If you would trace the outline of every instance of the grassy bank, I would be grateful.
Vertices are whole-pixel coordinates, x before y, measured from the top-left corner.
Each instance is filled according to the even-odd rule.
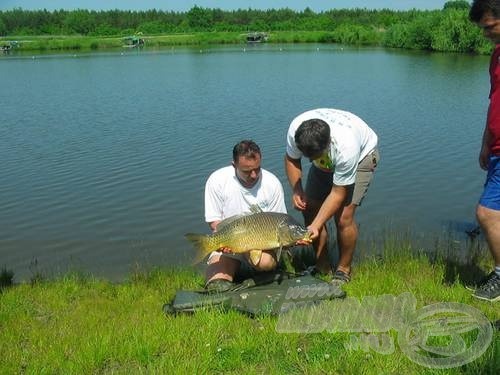
[[[335,31],[274,31],[267,34],[267,43],[272,44],[299,43],[335,43],[343,45],[362,46],[371,46],[445,52],[460,52],[457,46],[442,46],[437,43],[433,46],[423,46],[394,41],[387,36],[387,32],[382,29],[370,29],[369,33],[365,29],[354,30],[341,28]],[[0,37],[0,45],[8,45],[13,41],[17,42],[12,51],[80,51],[102,50],[124,48],[124,36],[58,36],[54,35],[32,36],[12,36]],[[176,46],[203,46],[227,44],[238,45],[247,45],[246,33],[238,32],[194,32],[186,33],[143,35],[139,36],[145,41],[144,48],[148,49]],[[491,52],[492,45],[483,40],[474,50],[468,49],[461,52],[487,54]]]
[[[500,367],[500,333],[495,330],[492,342],[484,354],[474,361],[461,367],[444,370],[426,368],[413,362],[398,348],[396,331],[391,330],[390,334],[396,345],[392,354],[380,354],[374,351],[348,350],[347,346],[352,339],[351,333],[278,333],[276,329],[278,318],[270,316],[251,318],[234,311],[205,310],[190,315],[164,316],[161,305],[173,298],[177,289],[199,289],[202,281],[201,276],[190,269],[178,270],[159,270],[131,275],[129,282],[117,284],[76,274],[68,275],[57,280],[32,282],[4,288],[0,295],[0,373],[63,374],[88,373],[118,374],[141,373],[269,373],[274,374],[289,373],[302,374],[307,373],[376,374],[387,373],[410,374],[430,373],[443,374],[495,374]],[[500,315],[499,305],[475,300],[463,286],[461,275],[470,274],[472,269],[443,261],[430,261],[427,256],[411,255],[412,251],[395,248],[382,257],[367,259],[357,264],[354,280],[345,288],[349,296],[361,300],[364,296],[399,295],[405,292],[413,293],[417,301],[417,309],[439,302],[458,302],[477,308],[492,322],[498,322]]]
[[[123,48],[124,42],[122,37],[49,36],[25,36],[21,37],[11,36],[0,38],[0,44],[5,44],[13,40],[20,42],[14,50],[25,51],[84,51]],[[246,34],[239,32],[198,32],[200,33],[157,35],[147,35],[141,36],[145,41],[145,48],[157,48],[171,46],[182,46],[228,44],[246,44]],[[304,31],[296,32],[286,31],[281,32],[275,32],[268,34],[268,43],[315,43],[336,42],[332,32]]]

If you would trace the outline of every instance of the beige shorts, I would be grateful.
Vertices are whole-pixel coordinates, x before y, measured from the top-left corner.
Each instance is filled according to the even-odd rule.
[[[377,148],[376,148],[359,162],[356,173],[355,184],[350,186],[349,187],[348,196],[346,200],[346,205],[353,203],[359,207],[366,194],[373,177],[374,172],[380,160],[380,156]],[[316,201],[323,202],[331,191],[333,183],[333,173],[323,171],[312,165],[307,178],[306,189],[306,196]]]

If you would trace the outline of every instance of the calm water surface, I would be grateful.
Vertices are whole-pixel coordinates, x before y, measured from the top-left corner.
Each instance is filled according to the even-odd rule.
[[[213,170],[230,163],[232,146],[242,138],[253,138],[263,149],[263,166],[276,174],[283,182],[290,211],[290,192],[283,169],[284,139],[289,122],[300,112],[316,107],[333,107],[352,111],[364,119],[379,135],[382,160],[369,193],[358,214],[362,239],[360,246],[383,235],[387,228],[412,232],[416,238],[430,238],[474,221],[474,210],[485,176],[476,163],[488,100],[488,57],[447,54],[434,54],[372,49],[356,49],[322,45],[264,46],[212,48],[208,50],[178,49],[133,51],[72,55],[0,56],[0,100],[2,111],[0,130],[0,266],[14,270],[18,279],[27,279],[36,272],[57,273],[73,268],[113,279],[123,277],[135,266],[188,264],[194,252],[182,235],[187,232],[209,232],[203,218],[203,192],[205,180]]]

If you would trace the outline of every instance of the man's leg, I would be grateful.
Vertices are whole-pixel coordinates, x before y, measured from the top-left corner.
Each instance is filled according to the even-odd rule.
[[[476,211],[477,219],[483,231],[493,258],[495,263],[495,269],[475,291],[473,296],[480,299],[491,301],[500,301],[500,156],[491,156],[489,160],[487,176],[484,189],[478,204]]]
[[[357,205],[351,203],[347,206],[344,206],[342,210],[335,216],[335,220],[337,229],[337,240],[339,251],[339,261],[337,269],[349,275],[351,271],[351,266],[356,246],[358,235],[358,228],[354,218],[354,216]]]
[[[207,284],[212,281],[219,279],[226,280],[232,282],[236,273],[240,266],[240,261],[223,255],[222,253],[214,253],[210,258],[208,262],[208,266],[206,272],[206,280]]]
[[[359,162],[356,174],[356,178],[354,186],[349,186],[349,193],[344,206],[335,214],[335,219],[337,230],[337,240],[339,251],[339,263],[337,267],[337,271],[341,271],[346,275],[340,275],[340,279],[349,280],[349,276],[351,271],[351,266],[355,250],[358,237],[358,227],[355,221],[355,213],[357,208],[361,203],[365,196],[380,158],[379,151],[375,149]]]
[[[273,270],[277,267],[278,263],[274,253],[274,251],[262,251],[261,256],[257,263],[255,264],[250,260],[252,259],[248,259],[249,263],[254,267],[256,271],[268,272]]]
[[[328,250],[327,246],[328,242],[328,231],[325,225],[322,229],[319,234],[319,235],[312,243],[316,258],[316,267],[319,272],[326,274],[330,273],[332,271],[330,262],[328,254]],[[306,227],[312,223],[318,212],[321,206],[322,202],[316,201],[310,199],[307,203],[307,209],[303,213],[304,221]]]
[[[478,221],[482,229],[487,241],[488,245],[496,266],[500,266],[500,211],[495,210],[485,207],[481,205],[478,205],[476,213]]]
[[[323,202],[331,191],[333,174],[331,173],[324,172],[313,166],[312,165],[307,176],[306,190],[307,204],[306,209],[303,213],[304,221],[306,227],[312,223],[320,209]],[[328,232],[326,224],[320,231],[318,236],[312,243],[316,258],[316,267],[319,272],[326,274],[331,273],[332,271],[331,265],[328,254]]]
[[[500,300],[500,210],[491,209],[479,204],[476,211],[477,218],[485,236],[496,267],[478,287],[472,295],[476,298],[493,302]]]

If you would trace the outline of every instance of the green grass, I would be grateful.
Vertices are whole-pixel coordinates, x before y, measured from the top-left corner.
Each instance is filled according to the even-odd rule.
[[[394,342],[395,350],[390,354],[380,354],[371,350],[348,350],[360,338],[348,332],[292,333],[277,333],[278,317],[269,316],[252,318],[234,311],[205,310],[190,314],[167,316],[162,312],[162,304],[172,300],[177,289],[198,289],[202,284],[202,276],[190,269],[158,269],[148,272],[137,272],[126,282],[116,284],[76,273],[53,280],[44,280],[4,287],[0,294],[0,374],[26,373],[31,374],[76,374],[85,373],[114,374],[147,373],[312,374],[483,374],[496,374],[500,366],[500,332],[495,331],[493,341],[485,353],[473,362],[460,367],[446,370],[429,369],[413,362],[398,348],[397,331],[391,330],[388,334]],[[461,282],[460,269],[454,268],[452,273],[444,260],[430,261],[426,255],[415,255],[409,248],[395,248],[377,257],[368,257],[357,262],[353,281],[345,287],[349,297],[361,300],[366,296],[379,296],[385,294],[397,296],[408,291],[415,296],[418,308],[441,302],[457,302],[466,304],[479,310],[493,323],[500,319],[499,304],[483,302],[473,299]]]

